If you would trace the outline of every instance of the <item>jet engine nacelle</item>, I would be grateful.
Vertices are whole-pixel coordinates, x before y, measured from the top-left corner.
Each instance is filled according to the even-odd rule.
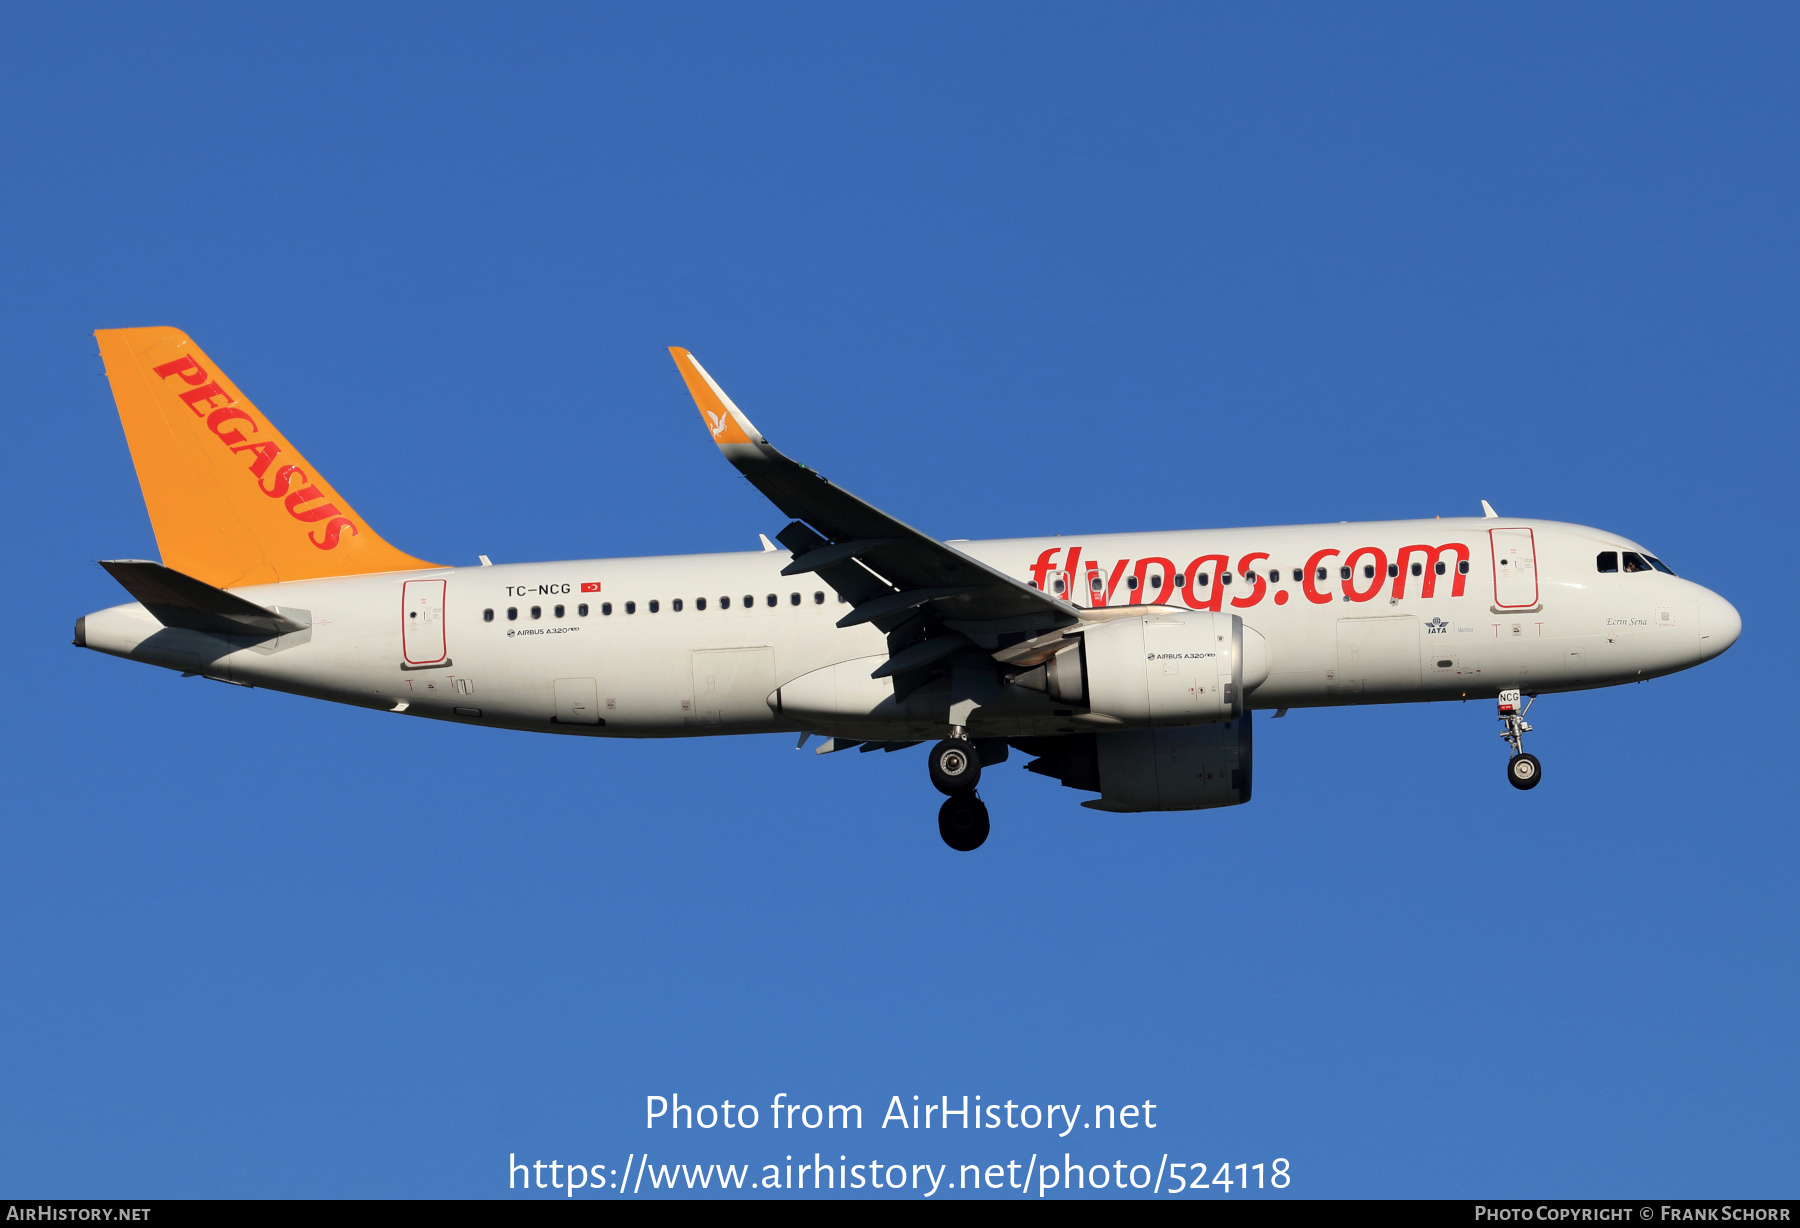
[[[1236,615],[1208,612],[1158,611],[1089,624],[1043,664],[1012,679],[1016,684],[1043,691],[1056,701],[1082,707],[1105,722],[1136,728],[1184,726],[1232,720],[1243,714],[1245,694],[1266,679],[1268,671],[1266,641]]]
[[[1028,770],[1055,778],[1068,787],[1099,792],[1101,797],[1082,803],[1087,808],[1115,812],[1203,809],[1248,803],[1252,788],[1252,714],[1247,712],[1230,721],[1178,728],[1156,728],[1017,740],[1013,744],[1038,758],[1027,765]]]

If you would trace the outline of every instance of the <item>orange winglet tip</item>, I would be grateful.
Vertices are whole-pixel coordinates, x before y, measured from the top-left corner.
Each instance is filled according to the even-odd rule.
[[[693,356],[685,348],[672,346],[669,350],[714,441],[722,447],[733,445],[754,445],[763,441],[761,435]]]

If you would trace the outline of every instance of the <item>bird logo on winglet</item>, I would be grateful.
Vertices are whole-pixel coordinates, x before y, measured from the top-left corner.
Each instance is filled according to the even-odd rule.
[[[711,424],[711,434],[716,438],[724,432],[727,422],[727,413],[722,411],[716,413],[706,409],[704,413]]]

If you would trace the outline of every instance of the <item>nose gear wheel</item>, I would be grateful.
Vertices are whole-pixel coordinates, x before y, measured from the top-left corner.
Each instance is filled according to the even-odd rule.
[[[1536,695],[1528,697],[1521,707],[1521,692],[1515,689],[1499,691],[1497,716],[1502,725],[1501,736],[1514,751],[1507,765],[1507,779],[1516,789],[1525,790],[1535,787],[1541,779],[1541,764],[1535,756],[1523,751],[1523,734],[1532,731],[1532,727],[1525,719],[1525,713],[1535,701]]]

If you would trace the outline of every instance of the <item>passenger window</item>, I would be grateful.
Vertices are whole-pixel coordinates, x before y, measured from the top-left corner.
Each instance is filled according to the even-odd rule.
[[[484,622],[492,622],[494,619],[494,611],[491,607],[483,610],[483,618]]]
[[[1220,581],[1222,584],[1229,585],[1232,581],[1232,574],[1228,571],[1223,571],[1220,576]]]
[[[1617,551],[1604,551],[1597,554],[1596,565],[1598,573],[1616,573],[1619,569],[1619,556]]]
[[[1138,590],[1139,584],[1138,578],[1134,575],[1127,578],[1127,589],[1133,591]]]
[[[530,609],[530,615],[532,619],[540,619],[542,615],[541,607],[533,605]]]
[[[1200,573],[1195,577],[1195,581],[1199,586],[1204,587],[1209,586],[1210,582],[1210,576],[1205,573]]]
[[[1365,564],[1363,568],[1365,579],[1374,578],[1375,572],[1374,565],[1370,564]]]
[[[683,599],[676,598],[672,602],[672,612],[681,612],[683,609]]]
[[[653,599],[648,602],[648,612],[653,613],[659,612],[660,608],[660,604],[658,600]]]
[[[1160,573],[1150,578],[1150,587],[1155,590],[1160,590],[1163,586],[1164,581],[1163,577]]]
[[[1060,577],[1053,581],[1053,589],[1056,594],[1062,594],[1065,590],[1065,581]]]
[[[696,599],[696,607],[697,611],[705,611],[707,607],[707,599],[703,597]]]
[[[813,595],[814,605],[823,605],[825,600],[824,595],[822,591],[816,591]]]
[[[766,605],[771,608],[777,606],[778,602],[778,598],[777,594],[771,593],[766,595]]]
[[[1410,574],[1415,577],[1421,576],[1423,572],[1423,568],[1420,562],[1414,561],[1410,567]]]
[[[743,606],[747,609],[754,607],[754,599],[753,595],[745,594],[742,601]]]
[[[1466,560],[1458,561],[1457,570],[1459,574],[1466,575],[1470,573],[1470,563]]]
[[[1650,564],[1657,570],[1673,577],[1676,573],[1658,558],[1654,556],[1645,556]]]
[[[801,604],[801,594],[798,592],[793,592],[790,596],[790,605],[797,606]]]
[[[1281,579],[1281,573],[1279,569],[1271,569],[1269,573],[1269,579],[1271,583],[1279,583]]]
[[[518,617],[518,611],[517,607],[509,607],[507,610],[507,616],[508,620],[516,620]]]
[[[1389,563],[1387,571],[1388,578],[1394,578],[1398,576],[1399,572],[1397,563]]]
[[[1441,561],[1437,561],[1434,566],[1435,574],[1441,576],[1446,574],[1446,564]]]
[[[1098,573],[1090,574],[1089,581],[1089,586],[1091,591],[1096,592],[1102,591],[1103,583],[1102,579]]]
[[[1639,553],[1626,551],[1622,554],[1623,570],[1627,573],[1646,572],[1652,569]]]
[[[565,615],[565,607],[559,603],[553,610],[554,616],[559,619],[563,618]]]
[[[624,603],[624,613],[628,615],[635,614],[637,604],[633,601],[628,601]]]
[[[1351,569],[1347,566],[1340,566],[1340,579],[1346,580],[1350,579],[1352,574]]]
[[[1316,580],[1322,582],[1328,579],[1328,569],[1322,566],[1317,569]]]
[[[610,616],[613,612],[612,602],[604,602],[601,607],[602,616]]]
[[[589,607],[587,603],[582,603],[577,606],[577,615],[584,618],[589,615]]]
[[[1174,587],[1181,588],[1185,588],[1187,583],[1187,578],[1185,574],[1178,574],[1173,578],[1172,583]]]
[[[731,606],[731,598],[728,596],[722,596],[720,599],[720,605],[721,609],[729,609]]]

